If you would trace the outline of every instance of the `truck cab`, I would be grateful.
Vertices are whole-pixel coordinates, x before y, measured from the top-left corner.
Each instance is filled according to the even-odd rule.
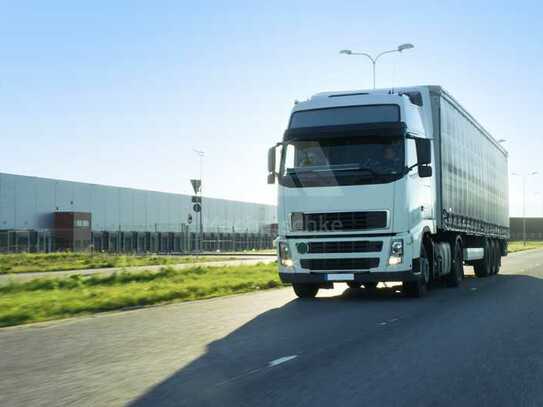
[[[406,286],[415,285],[428,274],[428,264],[419,262],[423,233],[436,233],[435,210],[435,182],[432,172],[432,131],[431,114],[424,114],[424,100],[430,96],[417,89],[387,90],[319,93],[306,101],[295,104],[282,141],[270,149],[268,156],[268,183],[278,183],[278,237],[277,242],[279,275],[283,282],[292,284],[299,297],[314,297],[320,288],[331,288],[335,282],[346,282],[352,287],[375,288],[379,281],[402,281]]]

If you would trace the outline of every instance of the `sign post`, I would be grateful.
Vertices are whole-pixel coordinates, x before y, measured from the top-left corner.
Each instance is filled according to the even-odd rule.
[[[199,218],[199,237],[197,240],[197,251],[202,251],[203,229],[202,206],[202,197],[201,193],[202,189],[202,183],[201,179],[191,179],[190,181],[193,188],[195,194],[192,198],[193,207],[193,211],[198,214]]]

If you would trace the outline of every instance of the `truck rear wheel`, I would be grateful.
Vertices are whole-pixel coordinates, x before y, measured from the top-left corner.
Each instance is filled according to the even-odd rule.
[[[294,283],[293,286],[294,291],[296,295],[300,298],[314,298],[317,294],[319,290],[319,286],[314,284],[306,284]]]
[[[493,254],[491,248],[492,246],[490,240],[485,240],[484,251],[484,255],[483,259],[476,261],[474,265],[474,271],[476,276],[480,278],[488,277],[492,273],[491,264]]]
[[[459,237],[455,240],[453,252],[451,269],[450,273],[446,277],[447,285],[450,287],[458,287],[462,281],[464,273],[463,268],[463,255],[461,241]]]
[[[362,284],[354,281],[351,281],[347,282],[348,287],[352,289],[357,289],[361,288]]]

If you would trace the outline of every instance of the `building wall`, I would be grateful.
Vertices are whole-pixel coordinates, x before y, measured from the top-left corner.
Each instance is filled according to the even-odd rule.
[[[192,209],[191,196],[187,195],[140,190],[125,188],[0,173],[0,230],[26,229],[41,230],[53,228],[53,212],[58,211],[92,212],[92,229],[98,231],[127,231],[174,232],[181,231],[183,226],[187,224],[188,215],[192,214],[193,222],[188,231],[198,231],[198,216]],[[276,210],[274,206],[204,197],[203,206],[204,232],[243,232],[258,233],[266,226],[276,222]]]

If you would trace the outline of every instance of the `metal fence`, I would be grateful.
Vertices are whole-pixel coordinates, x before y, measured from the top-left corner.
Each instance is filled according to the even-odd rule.
[[[116,253],[171,253],[212,252],[228,252],[271,249],[273,244],[274,235],[268,233],[206,232],[202,234],[185,229],[180,232],[148,232],[119,230],[115,231],[91,231],[91,241],[79,242],[75,240],[72,251],[94,251]],[[15,253],[19,252],[42,253],[60,251],[60,245],[55,237],[55,232],[50,230],[5,230],[0,232],[0,253]]]

